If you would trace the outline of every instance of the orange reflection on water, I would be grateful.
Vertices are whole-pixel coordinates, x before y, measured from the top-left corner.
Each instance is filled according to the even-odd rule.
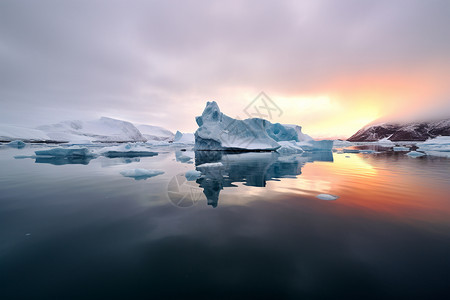
[[[295,184],[289,183],[289,187],[277,187],[276,189],[285,191],[290,188],[293,193],[308,194],[313,197],[321,193],[326,193],[338,195],[339,199],[333,202],[328,202],[327,205],[337,205],[356,209],[361,212],[383,214],[417,220],[429,220],[449,223],[448,216],[450,212],[450,198],[449,171],[450,162],[446,160],[426,164],[422,161],[404,156],[384,157],[378,157],[374,155],[350,154],[334,154],[334,163],[318,162],[305,165]],[[327,184],[303,184],[306,182],[327,182]],[[340,210],[341,213],[355,212],[353,210]],[[285,185],[282,180],[278,185]]]

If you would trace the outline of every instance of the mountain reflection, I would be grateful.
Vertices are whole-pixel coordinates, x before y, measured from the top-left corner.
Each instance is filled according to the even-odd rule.
[[[229,153],[221,151],[195,151],[195,158],[196,170],[201,171],[203,175],[196,181],[204,191],[208,204],[214,207],[218,205],[220,191],[225,187],[237,187],[232,183],[241,182],[248,186],[265,187],[267,181],[282,178],[294,178],[301,173],[301,169],[306,163],[317,161],[333,162],[333,156],[332,152],[311,152],[287,156],[282,156],[275,152],[258,152],[236,153]],[[222,163],[217,165],[203,166],[209,163]]]

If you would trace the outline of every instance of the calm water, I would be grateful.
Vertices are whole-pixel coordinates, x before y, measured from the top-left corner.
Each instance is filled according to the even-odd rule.
[[[140,158],[103,158],[81,160],[13,158],[18,155],[29,155],[44,146],[29,146],[23,149],[0,148],[0,299],[352,299],[445,299],[450,295],[450,159],[434,158],[410,158],[402,153],[360,154],[317,153],[292,157],[280,157],[273,153],[226,154],[218,152],[195,153],[161,149],[159,156]],[[120,175],[121,171],[135,168],[164,170],[163,175],[137,180]],[[221,166],[202,168],[204,176],[194,181],[185,181],[184,173],[197,165],[221,161]],[[319,200],[316,196],[321,193],[328,193],[340,196],[336,201]]]

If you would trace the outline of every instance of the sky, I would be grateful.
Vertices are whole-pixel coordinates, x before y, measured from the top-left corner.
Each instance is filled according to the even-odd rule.
[[[248,107],[261,107],[258,95],[263,91],[278,109],[269,121],[302,125],[304,132],[316,137],[349,137],[367,123],[381,121],[406,121],[420,119],[450,117],[450,1],[440,0],[312,1],[189,1],[81,0],[77,1],[43,0],[1,0],[0,5],[0,123],[24,126],[34,126],[76,119],[90,119],[105,116],[187,132],[196,131],[195,116],[200,115],[207,101],[216,100],[222,112],[232,117],[247,118]]]

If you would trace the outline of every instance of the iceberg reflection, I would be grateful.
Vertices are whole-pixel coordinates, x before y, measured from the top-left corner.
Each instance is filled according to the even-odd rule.
[[[301,173],[301,169],[306,163],[317,161],[333,162],[333,156],[332,152],[307,152],[300,154],[286,156],[282,156],[275,152],[257,152],[235,153],[229,153],[221,151],[195,151],[195,158],[196,170],[200,171],[203,175],[195,181],[202,187],[209,205],[216,207],[218,203],[220,191],[225,187],[237,187],[232,183],[241,182],[248,186],[265,187],[267,181],[283,178],[294,178]]]

